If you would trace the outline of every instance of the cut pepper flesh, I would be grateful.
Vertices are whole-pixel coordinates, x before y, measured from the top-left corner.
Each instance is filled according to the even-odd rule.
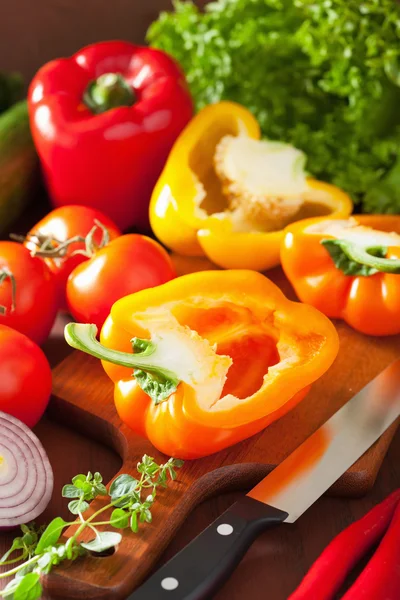
[[[311,219],[292,224],[286,228],[281,250],[282,266],[298,297],[301,301],[314,306],[330,317],[343,319],[353,328],[365,334],[380,336],[400,333],[400,217],[393,215],[356,215],[348,220]]]
[[[168,284],[121,299],[113,307],[109,319],[102,331],[102,341],[107,345],[121,347],[121,337],[125,339],[123,350],[128,348],[130,338],[134,336],[146,337],[168,333],[171,352],[175,344],[186,370],[186,375],[180,370],[180,378],[192,391],[190,399],[183,398],[183,407],[189,417],[204,425],[227,428],[248,424],[280,409],[297,392],[320,376],[332,361],[337,351],[337,334],[330,321],[309,307],[288,301],[274,284],[258,273],[245,271],[224,272],[212,271],[184,276]],[[104,363],[104,368],[112,379],[131,378],[131,373],[118,366]],[[205,366],[199,371],[198,360]]]
[[[189,256],[206,256],[220,267],[264,270],[279,264],[279,246],[282,239],[282,229],[288,222],[314,216],[347,217],[352,211],[353,205],[348,195],[337,187],[305,177],[304,155],[294,147],[276,142],[260,141],[260,130],[257,122],[246,108],[231,102],[221,102],[206,107],[195,116],[176,141],[163,171],[154,189],[150,206],[150,220],[154,233],[164,244],[177,253]]]
[[[223,185],[223,192],[228,202],[229,208],[224,216],[232,220],[234,231],[272,231],[281,229],[293,219],[305,200],[305,194],[309,189],[304,168],[306,159],[304,154],[292,146],[276,142],[254,140],[246,135],[233,136],[229,135],[222,138],[217,146],[214,158],[215,170]]]
[[[255,434],[293,408],[306,394],[311,384],[327,370],[338,353],[338,336],[332,323],[314,308],[289,301],[276,285],[259,273],[252,271],[205,271],[183,276],[159,287],[139,292],[121,299],[114,304],[101,332],[100,343],[92,341],[92,350],[80,348],[101,359],[106,372],[115,384],[114,398],[120,418],[139,434],[147,436],[154,445],[164,453],[182,458],[193,458],[210,454]],[[156,376],[147,388],[142,381],[143,371]],[[154,399],[151,392],[161,384],[163,397]],[[174,387],[162,387],[165,373],[174,382]],[[132,339],[134,349],[139,339],[139,352],[132,352]]]

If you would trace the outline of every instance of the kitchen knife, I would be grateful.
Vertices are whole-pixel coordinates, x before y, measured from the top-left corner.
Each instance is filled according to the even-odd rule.
[[[164,565],[130,596],[127,600],[197,600],[211,598],[225,581],[258,535],[267,529],[282,523],[293,523],[369,448],[400,415],[400,358],[370,382],[244,497],[235,503],[173,558]]]

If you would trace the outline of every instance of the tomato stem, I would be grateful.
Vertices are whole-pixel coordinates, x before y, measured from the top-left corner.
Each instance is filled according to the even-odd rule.
[[[9,271],[6,267],[2,267],[4,268],[0,271],[0,285],[7,279],[9,279],[11,283],[11,306],[9,310],[10,313],[14,312],[16,307],[16,280],[14,276],[11,271]],[[7,313],[7,309],[4,305],[0,305],[0,315],[4,315]]]
[[[99,221],[94,218],[94,225],[86,236],[74,236],[62,242],[51,236],[46,236],[33,233],[26,236],[27,237],[14,234],[10,234],[11,239],[20,242],[32,242],[35,246],[30,255],[42,258],[49,258],[53,259],[66,257],[70,246],[77,243],[85,244],[85,250],[78,249],[72,252],[70,256],[78,255],[82,255],[90,259],[98,250],[106,246],[110,240],[109,230]],[[94,237],[99,229],[102,233],[102,237],[99,244],[95,244]]]

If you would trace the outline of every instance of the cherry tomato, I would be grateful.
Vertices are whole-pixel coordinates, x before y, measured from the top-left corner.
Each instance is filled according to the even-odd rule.
[[[32,427],[38,422],[45,410],[51,395],[52,379],[50,366],[42,350],[26,336],[19,332],[4,325],[0,325],[0,411],[10,414],[24,422],[27,426]]]
[[[6,312],[0,315],[0,323],[17,330],[31,338],[36,343],[40,344],[46,340],[54,323],[58,308],[57,297],[57,287],[52,274],[41,258],[31,256],[29,250],[19,243],[2,241],[0,245],[0,304]],[[15,284],[15,298],[13,298],[13,288]],[[0,388],[2,383],[0,378]]]
[[[107,230],[111,239],[121,236],[121,232],[111,219],[98,210],[89,207],[76,205],[70,205],[57,208],[49,213],[31,229],[28,235],[28,240],[24,243],[30,250],[37,249],[37,245],[33,241],[32,236],[38,236],[43,239],[52,238],[62,243],[77,236],[86,237],[95,225],[97,219]],[[65,293],[66,284],[69,275],[77,266],[89,258],[80,254],[72,256],[70,255],[77,250],[85,250],[85,245],[82,241],[69,245],[64,257],[60,258],[44,257],[46,264],[55,276],[59,292],[59,306],[63,309],[67,308]],[[100,245],[102,237],[102,231],[98,227],[93,238],[94,244]]]
[[[168,254],[160,244],[146,236],[135,234],[128,234],[115,239],[102,249],[97,252],[91,259],[78,266],[70,275],[67,284],[67,298],[69,309],[74,319],[79,322],[94,323],[100,330],[114,302],[122,297],[137,291],[157,286],[175,278],[176,274],[171,260]]]

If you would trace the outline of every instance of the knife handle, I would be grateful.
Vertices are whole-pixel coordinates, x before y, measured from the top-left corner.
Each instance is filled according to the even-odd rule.
[[[127,600],[202,600],[208,598],[220,588],[240,561],[254,540],[265,530],[281,523],[288,517],[287,513],[246,496],[234,504],[184,548],[157,571],[139,588]]]

